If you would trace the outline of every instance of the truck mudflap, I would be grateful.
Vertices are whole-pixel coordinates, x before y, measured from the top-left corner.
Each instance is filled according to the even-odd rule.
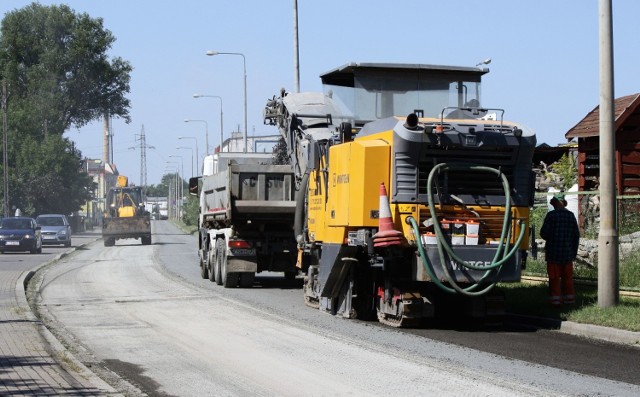
[[[140,217],[116,218],[104,218],[103,223],[102,232],[103,238],[113,238],[117,239],[128,238],[134,238],[151,237],[151,227],[150,216],[138,216]]]
[[[227,271],[230,273],[242,273],[251,272],[255,273],[257,270],[257,261],[256,257],[241,257],[227,256]]]

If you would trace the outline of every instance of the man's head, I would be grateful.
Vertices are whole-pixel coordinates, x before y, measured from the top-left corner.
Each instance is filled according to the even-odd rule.
[[[564,207],[567,205],[564,196],[565,195],[561,193],[557,193],[551,198],[550,203],[554,208]]]

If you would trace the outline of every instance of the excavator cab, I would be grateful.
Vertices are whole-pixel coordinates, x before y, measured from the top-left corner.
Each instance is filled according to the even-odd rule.
[[[142,196],[141,187],[125,187],[123,188],[112,188],[108,193],[107,198],[107,202],[109,209],[109,215],[112,217],[132,217],[141,214],[144,210]]]
[[[121,218],[126,217],[132,217],[143,214],[144,210],[141,187],[133,186],[128,186],[128,179],[126,176],[120,175],[117,179],[116,187],[110,189],[107,195],[107,203],[109,210],[109,216]]]

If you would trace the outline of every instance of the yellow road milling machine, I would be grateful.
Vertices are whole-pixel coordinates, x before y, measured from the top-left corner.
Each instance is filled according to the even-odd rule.
[[[142,187],[138,186],[129,186],[127,176],[118,175],[116,186],[109,189],[106,198],[106,210],[103,219],[102,232],[104,247],[114,246],[117,239],[140,239],[143,245],[151,245],[151,227],[150,214],[145,208]]]
[[[536,142],[534,133],[522,125],[504,120],[504,109],[485,107],[481,101],[481,78],[489,69],[415,64],[350,63],[321,75],[324,92],[287,93],[283,90],[267,102],[264,112],[265,124],[276,125],[286,143],[295,178],[296,205],[294,230],[298,247],[297,266],[305,272],[304,295],[306,304],[329,313],[350,318],[373,319],[394,327],[416,326],[424,319],[442,316],[465,318],[500,316],[504,308],[504,297],[494,288],[497,282],[518,282],[526,259],[530,236],[529,213],[533,200],[532,158]]]

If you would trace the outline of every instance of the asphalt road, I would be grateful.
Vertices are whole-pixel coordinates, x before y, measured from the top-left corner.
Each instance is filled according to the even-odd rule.
[[[638,349],[582,339],[552,331],[512,326],[485,329],[443,324],[439,328],[400,331],[371,323],[333,318],[303,305],[300,279],[288,283],[278,275],[269,274],[258,278],[253,289],[225,289],[199,277],[194,237],[185,235],[168,221],[153,222],[154,244],[146,247],[134,240],[119,241],[115,247],[104,248],[100,242],[63,259],[40,274],[38,307],[45,321],[81,360],[120,389],[125,388],[112,371],[133,385],[127,392],[154,395],[347,395],[395,393],[405,395],[640,395]]]

